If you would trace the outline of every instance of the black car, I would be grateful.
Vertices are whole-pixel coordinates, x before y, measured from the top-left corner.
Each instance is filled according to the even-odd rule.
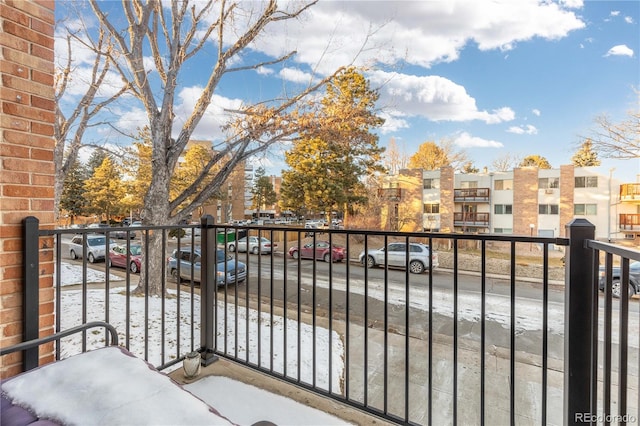
[[[640,294],[640,261],[635,261],[630,263],[629,268],[629,281],[628,292],[630,298],[635,294]],[[612,268],[612,293],[613,297],[620,298],[621,273],[621,268],[617,266]],[[599,276],[599,289],[604,292],[606,278],[604,267],[601,266]]]

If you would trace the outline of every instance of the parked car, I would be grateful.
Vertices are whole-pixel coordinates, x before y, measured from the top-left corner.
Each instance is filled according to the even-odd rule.
[[[99,260],[103,260],[106,258],[107,244],[106,236],[98,234],[90,234],[86,236],[86,246],[83,248],[83,235],[77,235],[73,237],[69,244],[69,251],[71,259],[77,259],[85,256],[90,263],[93,263]],[[116,243],[111,239],[107,246],[111,248]]]
[[[227,244],[228,251],[233,252],[237,250],[239,252],[244,252],[248,251],[254,254],[260,253],[265,254],[271,253],[272,249],[277,245],[272,244],[270,240],[264,237],[250,236],[247,250],[247,237],[243,237],[237,240],[237,249],[235,240],[231,241]]]
[[[634,261],[629,264],[629,281],[628,292],[630,298],[635,294],[640,294],[640,261]],[[612,268],[612,293],[613,297],[620,298],[621,276],[621,268],[617,266]],[[605,271],[604,267],[600,267],[599,278],[599,289],[604,292],[606,280]]]
[[[137,232],[133,230],[118,230],[110,233],[110,235],[117,239],[125,239],[130,238],[128,239],[133,239],[137,238]]]
[[[130,245],[129,250],[129,255],[127,258],[127,249],[126,245],[114,245],[109,252],[109,266],[112,266],[124,268],[129,268],[131,272],[138,273],[141,269],[142,248],[141,245],[136,244],[134,245]]]
[[[385,252],[387,255],[386,261],[388,266],[399,267],[404,268],[408,266],[410,272],[419,274],[429,268],[429,257],[431,256],[432,265],[434,268],[439,266],[437,253],[431,250],[429,246],[421,243],[409,243],[409,259],[407,259],[406,253],[407,248],[406,243],[400,242],[388,244],[386,248],[384,247],[377,249],[369,250],[365,256],[364,251],[359,254],[359,261],[365,266],[371,268],[377,266],[385,266]]]
[[[331,244],[327,241],[316,241],[314,250],[314,243],[312,242],[305,244],[300,248],[297,246],[292,246],[289,250],[289,255],[294,258],[322,260],[326,262],[341,262],[347,257],[346,248],[340,245],[335,244]]]
[[[183,249],[175,250],[167,260],[167,271],[178,283],[181,279],[190,280],[192,275],[192,266],[193,268],[193,280],[197,282],[201,282],[201,253],[200,249],[191,250],[189,247]],[[240,283],[246,280],[246,264],[234,260],[231,256],[225,257],[224,250],[217,249],[215,254],[216,260],[216,281],[217,285],[232,284],[236,282]],[[180,271],[178,276],[178,262],[180,266]]]

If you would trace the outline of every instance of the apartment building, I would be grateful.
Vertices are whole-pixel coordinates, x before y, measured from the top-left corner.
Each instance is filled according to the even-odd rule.
[[[640,184],[624,184],[590,166],[583,168],[566,165],[557,169],[519,168],[505,172],[489,172],[470,174],[455,173],[451,167],[430,171],[418,169],[402,170],[396,175],[389,176],[379,192],[385,203],[382,215],[382,228],[410,231],[425,230],[446,232],[497,233],[554,237],[565,236],[565,225],[575,217],[585,218],[595,225],[597,239],[640,238]]]

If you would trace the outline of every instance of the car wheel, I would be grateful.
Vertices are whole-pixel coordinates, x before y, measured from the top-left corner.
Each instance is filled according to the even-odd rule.
[[[138,271],[138,267],[136,263],[132,261],[130,264],[130,271],[133,273],[137,273]]]
[[[235,250],[235,245],[231,244],[229,244],[228,249],[229,252],[234,252]]]
[[[612,296],[616,298],[620,298],[621,284],[620,279],[614,279],[612,282]],[[631,283],[629,283],[628,288],[628,293],[630,299],[635,293],[635,291]]]
[[[71,249],[70,253],[70,257],[73,261],[74,260],[78,259],[78,257],[73,249],[72,251]]]
[[[376,264],[375,260],[373,256],[367,256],[366,261],[366,265],[368,268],[372,268],[376,266]]]
[[[89,253],[88,257],[88,261],[91,263],[95,263],[95,258],[93,254],[94,253]]]
[[[258,247],[254,247],[252,250],[253,255],[254,254],[258,254],[259,253],[259,249]]]
[[[172,269],[171,271],[171,275],[173,279],[176,283],[179,283],[180,281],[180,277],[179,277],[177,269]]]
[[[331,255],[329,253],[325,253],[323,257],[324,262],[328,263],[331,262]]]
[[[299,258],[299,254],[298,251],[294,251],[294,253],[293,251],[291,255],[294,259],[298,259]]]
[[[424,272],[425,269],[423,263],[417,260],[412,260],[409,264],[409,269],[411,273],[419,274],[423,272]]]

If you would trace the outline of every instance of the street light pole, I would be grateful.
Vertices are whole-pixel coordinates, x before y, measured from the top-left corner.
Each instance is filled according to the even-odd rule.
[[[529,226],[530,226],[530,236],[533,237],[533,231],[535,226],[532,222]],[[532,243],[530,243],[530,251],[532,251]]]

